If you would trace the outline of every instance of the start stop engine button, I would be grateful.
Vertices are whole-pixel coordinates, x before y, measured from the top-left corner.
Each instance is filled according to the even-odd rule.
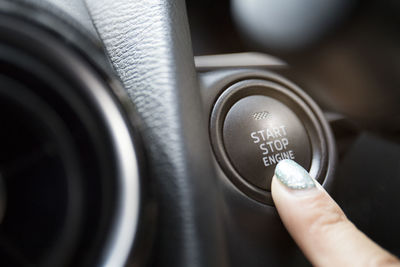
[[[261,76],[265,79],[250,79],[231,81],[226,88],[218,87],[220,91],[212,108],[210,120],[210,135],[212,146],[216,159],[224,174],[236,188],[251,198],[264,203],[273,205],[270,189],[271,180],[277,163],[284,159],[291,159],[296,161],[308,171],[312,177],[322,184],[328,182],[333,172],[335,161],[335,147],[332,133],[327,122],[318,106],[298,87],[286,79],[275,74],[262,72]],[[220,87],[220,82],[215,84]]]
[[[223,143],[230,161],[239,174],[250,183],[262,189],[270,191],[270,185],[276,164],[283,159],[291,159],[296,161],[306,169],[309,169],[311,161],[311,144],[306,131],[302,123],[293,111],[284,104],[277,100],[268,96],[260,95],[251,95],[241,99],[230,108],[223,124]]]

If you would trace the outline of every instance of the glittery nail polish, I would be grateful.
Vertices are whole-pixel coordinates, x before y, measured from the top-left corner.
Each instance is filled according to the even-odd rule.
[[[291,189],[301,190],[302,189],[308,189],[316,187],[316,185],[314,181],[305,169],[295,162],[286,158],[285,160],[280,161],[277,165],[275,169],[275,174],[276,178],[286,186]]]

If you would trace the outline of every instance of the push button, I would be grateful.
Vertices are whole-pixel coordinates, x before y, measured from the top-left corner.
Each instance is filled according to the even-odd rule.
[[[281,102],[268,96],[262,95],[252,95],[243,98],[236,102],[228,111],[223,124],[223,143],[229,159],[232,165],[243,178],[253,185],[261,189],[270,191],[270,184],[276,164],[283,159],[293,159],[305,168],[309,169],[311,162],[311,144],[307,132],[299,119],[294,112]]]
[[[332,133],[327,122],[318,106],[300,88],[283,78],[274,74],[266,74],[263,79],[249,79],[234,81],[226,87],[221,88],[219,83],[215,83],[221,91],[216,96],[210,116],[210,136],[215,158],[225,177],[240,191],[249,197],[262,203],[273,205],[270,186],[276,164],[283,159],[293,159],[306,169],[312,177],[322,184],[332,177],[335,163],[335,147]]]

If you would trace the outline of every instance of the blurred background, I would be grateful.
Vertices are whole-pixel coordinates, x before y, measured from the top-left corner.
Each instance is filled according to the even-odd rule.
[[[400,128],[400,2],[395,0],[376,1],[340,0],[218,0],[205,0],[201,1],[187,0],[188,13],[195,56],[204,55],[256,51],[276,56],[288,63],[288,67],[280,72],[298,84],[313,97],[324,110],[345,116],[356,128],[371,130],[376,134],[399,140]]]

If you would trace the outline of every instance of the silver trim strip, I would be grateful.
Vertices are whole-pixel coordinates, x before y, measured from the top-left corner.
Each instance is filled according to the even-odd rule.
[[[107,247],[103,256],[102,266],[109,266],[111,267],[124,266],[129,256],[134,242],[139,220],[140,191],[138,162],[131,134],[123,117],[114,100],[105,89],[104,86],[91,75],[85,72],[82,67],[82,70],[78,70],[88,86],[89,92],[94,100],[101,108],[102,115],[107,123],[113,138],[113,145],[117,159],[117,170],[119,178],[118,183],[118,195],[116,217],[111,231],[110,238],[107,242]]]
[[[200,71],[205,70],[225,68],[256,67],[278,68],[282,68],[288,66],[285,62],[273,56],[267,54],[255,52],[247,52],[243,53],[222,54],[214,55],[208,55],[198,56],[194,57],[196,69]]]

